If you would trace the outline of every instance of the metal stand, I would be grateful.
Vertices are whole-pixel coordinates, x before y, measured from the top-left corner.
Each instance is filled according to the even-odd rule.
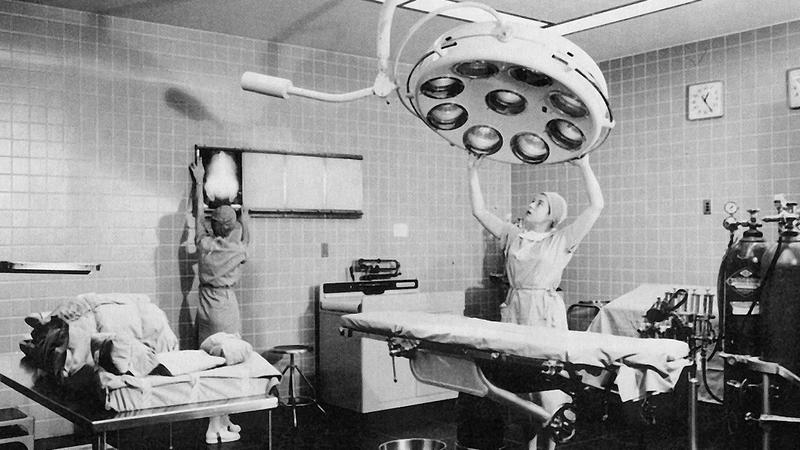
[[[19,444],[23,446],[28,450],[34,450],[34,433],[35,422],[33,417],[26,414],[14,407],[0,409],[0,429],[10,429],[17,426],[23,434],[11,433],[0,435],[0,447],[12,446],[15,444]]]
[[[283,354],[289,354],[289,363],[283,370],[281,374],[283,376],[288,370],[289,379],[288,396],[280,399],[282,404],[292,407],[293,426],[297,429],[297,419],[296,408],[313,404],[324,414],[326,412],[316,400],[316,392],[313,386],[299,368],[295,362],[295,355],[305,353],[311,349],[307,346],[301,345],[287,345],[283,346],[277,346],[272,349],[273,352]],[[312,397],[301,396],[295,395],[295,372],[300,376],[312,393]]]
[[[692,325],[692,333],[689,340],[692,362],[689,380],[689,421],[688,426],[689,450],[699,450],[698,437],[698,401],[699,387],[706,370],[706,346],[716,341],[716,335],[710,321],[715,317],[713,313],[713,294],[706,293],[702,298],[700,294],[692,293],[685,303],[686,312],[682,313]]]
[[[699,361],[702,357],[699,351],[694,354],[694,359],[691,368],[690,376],[688,381],[690,389],[689,410],[689,448],[692,450],[699,450],[697,436],[698,436],[697,419],[698,414],[697,411],[700,379],[698,375],[698,370]]]
[[[799,376],[780,364],[768,361],[764,361],[757,357],[720,352],[720,356],[726,359],[729,364],[738,364],[761,374],[762,381],[761,400],[761,414],[756,417],[753,413],[746,413],[745,420],[758,422],[762,430],[762,450],[770,450],[772,434],[772,425],[778,423],[800,425],[800,417],[793,417],[770,414],[772,410],[770,396],[771,377],[776,376],[795,386],[800,386],[800,376]]]

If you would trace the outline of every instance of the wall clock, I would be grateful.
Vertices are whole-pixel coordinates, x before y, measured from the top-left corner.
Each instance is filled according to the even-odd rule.
[[[723,100],[724,96],[722,80],[702,83],[692,84],[687,87],[687,116],[688,120],[694,120],[705,119],[724,116],[724,104]]]
[[[796,109],[800,108],[800,68],[787,70],[787,98],[788,104],[791,109]]]

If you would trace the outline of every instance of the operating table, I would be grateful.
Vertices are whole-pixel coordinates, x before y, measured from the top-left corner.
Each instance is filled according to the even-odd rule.
[[[586,386],[615,391],[623,401],[640,399],[649,394],[668,392],[674,389],[684,367],[690,365],[688,344],[670,339],[642,339],[593,333],[524,326],[453,315],[403,311],[379,311],[344,315],[341,320],[343,334],[350,335],[356,333],[388,339],[390,355],[409,358],[412,373],[421,382],[493,400],[525,413],[548,429],[551,437],[559,443],[573,437],[576,414],[574,404],[568,404],[553,413],[514,393],[559,389],[574,396]],[[494,380],[492,375],[504,366],[512,368],[517,378],[530,378],[508,386]],[[531,386],[519,392],[520,385]]]

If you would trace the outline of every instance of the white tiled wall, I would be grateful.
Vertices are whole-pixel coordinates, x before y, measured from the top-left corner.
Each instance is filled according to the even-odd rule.
[[[590,157],[605,194],[606,209],[566,270],[562,287],[569,302],[591,299],[610,300],[645,282],[699,285],[715,288],[718,269],[728,241],[728,233],[722,227],[724,202],[735,201],[740,207],[739,220],[747,218],[746,208],[761,208],[762,215],[774,213],[773,195],[784,192],[788,200],[800,201],[800,110],[789,110],[786,98],[786,70],[800,66],[800,22],[792,22],[600,63],[609,85],[610,100],[617,124],[606,144]],[[533,193],[546,189],[563,192],[571,208],[570,219],[587,203],[578,169],[566,165],[539,168],[521,167],[512,168],[512,202],[515,211],[522,211]],[[722,79],[725,90],[725,115],[721,118],[687,122],[685,99],[688,84]],[[774,223],[763,226],[768,241],[776,240]],[[711,200],[712,215],[702,215],[702,200]]]
[[[393,99],[390,105],[373,98],[339,106],[303,100],[288,102],[241,91],[238,78],[247,69],[290,78],[299,86],[341,93],[370,86],[375,76],[374,59],[89,14],[32,4],[0,0],[0,260],[93,262],[102,264],[101,270],[86,276],[0,274],[0,352],[13,351],[30,330],[22,319],[28,312],[50,310],[61,299],[85,292],[145,292],[166,311],[184,346],[189,346],[196,301],[196,282],[187,221],[190,181],[187,169],[195,144],[295,151],[363,154],[364,216],[360,219],[253,219],[255,248],[239,288],[245,338],[260,349],[291,343],[314,344],[316,286],[325,281],[345,281],[350,262],[362,256],[399,259],[404,276],[418,277],[423,291],[464,290],[469,315],[496,315],[496,291],[485,275],[497,266],[497,252],[470,214],[466,183],[466,156],[426,129]],[[38,437],[69,433],[72,427],[5,388],[0,388],[0,405],[21,404],[36,413]],[[487,201],[510,210],[510,167],[489,163],[485,175]],[[392,236],[395,223],[408,224],[408,238]],[[305,373],[314,374],[313,356],[300,361]],[[329,244],[330,257],[321,258],[321,243]]]

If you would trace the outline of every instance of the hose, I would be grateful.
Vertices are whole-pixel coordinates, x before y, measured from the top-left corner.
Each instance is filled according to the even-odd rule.
[[[703,385],[709,395],[716,401],[721,404],[724,404],[724,401],[719,397],[713,393],[709,386],[707,379],[707,360],[709,360],[713,357],[713,353],[708,359],[703,358],[702,375]]]

